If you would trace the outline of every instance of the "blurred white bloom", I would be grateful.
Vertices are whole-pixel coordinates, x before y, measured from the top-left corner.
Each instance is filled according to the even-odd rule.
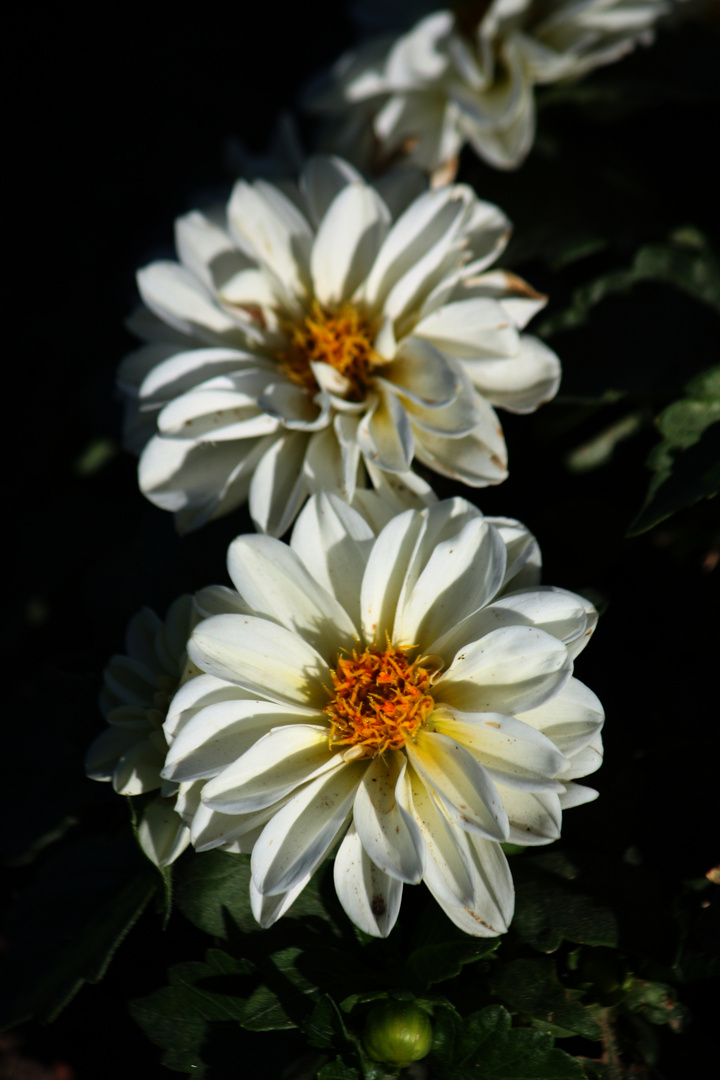
[[[133,796],[160,789],[160,794],[144,807],[137,829],[138,839],[147,857],[160,867],[173,862],[189,844],[189,833],[174,808],[177,785],[162,779],[160,770],[164,767],[167,745],[162,728],[169,704],[183,679],[193,671],[187,660],[186,645],[195,618],[191,596],[183,596],[172,604],[164,623],[148,608],[142,609],[129,623],[126,634],[126,654],[113,657],[104,671],[100,704],[109,726],[94,740],[86,755],[85,768],[89,778],[111,782],[119,794]]]
[[[229,547],[228,568],[237,591],[218,587],[201,591],[195,600],[209,616],[196,627],[188,644],[189,656],[204,673],[180,689],[169,709],[165,730],[170,747],[163,775],[180,785],[178,808],[190,826],[195,848],[252,852],[251,904],[257,921],[267,927],[286,912],[324,858],[338,845],[334,866],[336,891],[349,917],[366,933],[386,937],[397,919],[404,883],[424,882],[452,921],[469,934],[488,936],[504,932],[513,914],[514,888],[501,843],[546,844],[559,837],[562,808],[588,801],[597,793],[574,782],[600,765],[602,710],[596,696],[572,676],[573,660],[587,642],[597,620],[593,607],[578,595],[538,584],[540,558],[536,540],[515,520],[486,517],[461,498],[397,515],[376,535],[360,515],[333,495],[313,496],[299,517],[289,546],[266,535],[241,536]]]
[[[520,332],[546,300],[506,270],[487,271],[506,244],[511,224],[498,208],[482,201],[464,184],[429,192],[419,171],[407,168],[388,175],[374,187],[339,158],[316,157],[305,165],[297,185],[238,181],[226,210],[190,214],[177,221],[176,240],[180,263],[158,261],[138,273],[139,290],[146,306],[132,326],[149,343],[125,360],[118,378],[129,399],[126,441],[140,453],[140,488],[156,505],[175,512],[179,529],[195,528],[249,500],[251,515],[259,531],[282,535],[310,493],[329,489],[353,505],[368,482],[394,511],[435,501],[431,488],[410,469],[414,458],[441,474],[477,487],[497,483],[507,476],[505,443],[493,405],[528,413],[555,394],[560,380],[560,361],[539,339]]]
[[[520,166],[532,146],[535,130],[534,85],[578,78],[594,68],[618,60],[638,44],[651,42],[655,20],[672,8],[669,0],[464,0],[451,8],[428,11],[428,3],[403,4],[404,13],[419,20],[404,34],[371,38],[354,53],[343,56],[333,69],[329,85],[309,96],[309,108],[338,118],[329,141],[335,150],[364,163],[372,153],[380,166],[401,151],[424,169],[435,171],[456,161],[462,147],[468,142],[477,154],[493,167],[508,169]]]

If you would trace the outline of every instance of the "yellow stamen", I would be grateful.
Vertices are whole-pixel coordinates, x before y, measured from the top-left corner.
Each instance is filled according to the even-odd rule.
[[[346,303],[333,313],[325,310],[314,300],[310,313],[299,323],[289,322],[281,324],[289,337],[289,347],[278,355],[281,366],[292,381],[308,390],[317,390],[318,386],[310,366],[311,362],[326,362],[348,380],[349,386],[343,397],[351,401],[363,401],[371,381],[370,373],[377,357],[372,345],[372,333],[368,322],[353,305]]]
[[[390,749],[400,749],[408,739],[414,739],[434,708],[434,701],[429,692],[430,674],[415,661],[410,662],[405,652],[388,644],[384,650],[371,646],[358,655],[354,650],[351,657],[339,657],[336,670],[333,674],[333,698],[324,711],[331,719],[330,747],[345,745],[362,750],[363,756],[373,757]]]

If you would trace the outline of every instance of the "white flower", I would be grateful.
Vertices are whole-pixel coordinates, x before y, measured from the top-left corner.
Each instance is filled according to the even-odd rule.
[[[367,933],[385,937],[396,922],[404,883],[424,882],[452,921],[468,933],[483,936],[504,932],[513,914],[514,892],[501,841],[543,845],[559,837],[562,808],[588,801],[597,793],[574,782],[600,765],[602,709],[595,695],[572,676],[574,656],[584,647],[597,619],[593,607],[578,595],[537,584],[540,560],[536,540],[515,520],[484,517],[466,500],[454,499],[395,516],[376,536],[362,517],[335,496],[313,497],[298,518],[290,546],[264,535],[239,536],[229,548],[228,569],[237,591],[216,587],[199,593],[196,602],[210,616],[196,626],[187,647],[189,655],[203,673],[176,694],[164,726],[170,747],[163,775],[181,784],[177,802],[199,851],[221,846],[231,852],[252,852],[251,904],[258,922],[269,926],[288,909],[322,861],[339,843],[333,870],[338,896],[350,918]]]
[[[507,169],[520,165],[532,146],[535,130],[534,85],[578,78],[598,66],[619,60],[639,42],[651,42],[654,22],[672,6],[665,0],[471,0],[449,9],[432,10],[401,36],[372,38],[355,53],[343,56],[332,71],[330,86],[309,96],[311,109],[339,116],[339,123],[329,140],[333,148],[363,162],[371,151],[367,135],[372,134],[380,164],[399,152],[407,153],[414,163],[433,171],[455,161],[466,142],[491,166]],[[428,4],[414,3],[415,19],[426,9]]]
[[[353,503],[367,481],[394,510],[435,500],[430,487],[410,470],[414,458],[442,474],[476,487],[499,482],[507,476],[505,443],[493,405],[527,413],[556,394],[560,375],[559,360],[548,347],[520,330],[546,300],[513,274],[486,270],[506,244],[511,225],[502,213],[461,184],[430,192],[418,171],[406,169],[387,176],[374,188],[341,159],[318,157],[307,162],[297,185],[237,182],[226,211],[190,214],[177,222],[176,237],[180,263],[157,262],[139,272],[139,288],[147,309],[133,324],[149,343],[123,363],[119,381],[129,395],[128,442],[142,452],[138,476],[142,490],[156,505],[175,512],[180,529],[194,528],[248,501],[257,529],[279,536],[288,528],[309,493],[329,489]]]
[[[152,610],[144,608],[130,620],[126,634],[126,654],[113,657],[104,671],[100,704],[109,726],[94,740],[86,755],[85,768],[89,778],[111,782],[119,794],[133,796],[161,789],[159,796],[144,806],[137,828],[138,840],[147,857],[160,867],[171,864],[190,843],[189,832],[174,807],[177,785],[162,779],[161,774],[167,750],[167,744],[162,728],[169,704],[183,679],[193,672],[186,655],[187,638],[196,619],[191,596],[182,596],[171,606],[164,624]]]

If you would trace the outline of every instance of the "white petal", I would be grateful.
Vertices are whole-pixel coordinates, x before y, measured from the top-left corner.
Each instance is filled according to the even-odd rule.
[[[520,339],[515,355],[502,359],[471,359],[464,361],[466,370],[476,388],[494,405],[519,413],[531,412],[554,397],[560,385],[561,373],[560,361],[554,352],[538,339],[524,334]]]
[[[507,566],[502,592],[533,586],[539,584],[542,559],[538,543],[534,536],[522,523],[510,518],[487,517],[488,522],[497,528],[506,546],[507,554]]]
[[[250,894],[251,908],[254,917],[262,928],[268,928],[286,913],[302,891],[309,880],[310,875],[292,889],[284,893],[270,896],[260,894],[252,879],[250,883]]]
[[[603,747],[601,735],[597,733],[584,748],[570,754],[568,764],[563,770],[559,777],[562,782],[589,775],[597,770],[602,765],[603,757]]]
[[[181,262],[211,291],[215,291],[227,280],[252,265],[248,257],[238,250],[224,227],[224,212],[210,214],[194,211],[177,219],[175,223],[175,234],[176,248]]]
[[[509,626],[534,626],[555,637],[566,645],[585,635],[587,621],[585,601],[575,594],[549,586],[537,587],[505,594],[481,611],[477,611],[462,627],[466,641],[479,639],[496,629]]]
[[[305,389],[283,379],[265,385],[257,400],[257,405],[261,410],[280,421],[286,428],[304,431],[310,431],[325,427],[328,423],[329,402],[318,403]]]
[[[354,626],[360,626],[360,594],[364,571],[374,540],[373,531],[362,516],[335,495],[324,492],[311,497],[296,521],[291,538],[291,547],[302,560],[315,581],[338,600],[350,617]]]
[[[261,893],[272,895],[290,890],[310,876],[325,857],[337,836],[347,823],[353,800],[365,766],[357,763],[343,765],[309,783],[281,810],[269,822],[254,847],[251,862],[253,880]]]
[[[206,674],[191,679],[180,687],[170,704],[163,729],[169,742],[191,717],[197,714],[198,710],[221,701],[234,700],[247,700],[251,695],[233,684]]]
[[[380,379],[376,379],[378,392],[375,403],[363,418],[358,428],[358,444],[363,455],[370,462],[387,471],[398,473],[406,472],[410,467],[413,455],[413,436],[407,412],[395,395],[385,390]]]
[[[231,763],[236,761],[272,729],[287,725],[308,724],[308,711],[254,699],[220,701],[207,706],[193,716],[182,728],[174,739],[166,757],[163,775],[166,779],[182,782],[216,775]],[[319,715],[313,713],[311,722],[319,722]]]
[[[418,323],[413,332],[416,336],[430,341],[440,350],[465,360],[488,356],[516,356],[519,349],[519,338],[514,325],[499,303],[491,299],[476,298],[447,304],[429,314]]]
[[[87,776],[97,781],[110,781],[120,758],[140,741],[145,740],[148,728],[146,722],[141,731],[134,729],[121,728],[114,725],[107,727],[92,743],[85,757],[84,768]]]
[[[551,740],[530,726],[513,717],[494,713],[466,713],[437,710],[433,715],[433,729],[453,739],[467,749],[488,771],[496,783],[528,790],[562,791],[562,785],[554,779],[566,764],[566,760]]]
[[[536,707],[560,691],[572,673],[572,662],[563,644],[549,634],[531,627],[510,626],[493,631],[479,641],[469,643],[455,656],[450,667],[435,683],[433,693],[438,704],[445,703],[462,711],[475,712],[488,711],[512,714]]]
[[[435,805],[420,778],[414,773],[411,783],[412,809],[421,831],[425,847],[425,883],[448,917],[464,930],[477,936],[490,936],[503,932],[507,927],[513,904],[512,882],[507,868],[493,848],[501,852],[499,845],[463,831],[451,824]]]
[[[423,267],[423,281],[430,268],[430,262],[435,267],[449,246],[456,240],[459,225],[464,215],[468,196],[466,189],[454,185],[440,191],[427,192],[411,204],[392,227],[380,250],[365,287],[365,299],[370,306],[383,304],[392,288],[421,261],[427,260]],[[397,311],[401,311],[405,302],[420,284],[414,278],[403,287],[403,298],[397,292]],[[433,251],[432,259],[428,259],[428,253]]]
[[[408,511],[393,518],[378,536],[370,552],[362,582],[361,597],[361,614],[363,635],[366,643],[383,644],[393,628],[398,599],[400,595],[407,566],[424,523],[419,513]]]
[[[505,571],[505,547],[497,531],[478,517],[464,525],[455,536],[437,543],[429,557],[409,596],[405,598],[396,618],[393,639],[397,641],[421,643],[425,652],[444,654],[443,649],[433,644],[468,615],[487,604],[500,589]]]
[[[316,298],[323,305],[341,304],[350,299],[358,285],[367,278],[390,223],[390,215],[383,201],[371,187],[361,182],[355,182],[343,188],[331,204],[321,222],[313,244],[310,264]]]
[[[270,435],[263,438],[238,440],[215,445],[208,442],[194,444],[186,440],[156,437],[149,442],[141,457],[139,467],[139,482],[141,490],[156,506],[176,512],[176,522],[181,531],[196,528],[213,518],[228,512],[246,500],[251,480],[258,461],[276,441],[276,436]]]
[[[333,201],[342,190],[350,184],[362,182],[362,177],[352,165],[337,156],[323,155],[314,155],[304,164],[299,180],[299,188],[306,202],[310,219],[317,229]]]
[[[400,881],[418,883],[422,876],[422,844],[416,823],[401,805],[406,758],[398,752],[391,752],[373,760],[368,766],[355,798],[353,812],[354,824],[366,852],[373,864],[383,872]]]
[[[596,695],[578,679],[571,678],[561,692],[540,706],[528,712],[518,714],[520,719],[540,731],[553,741],[564,754],[571,755],[585,748],[595,737],[601,729],[604,718],[602,706]]]
[[[565,810],[594,801],[598,796],[599,793],[594,789],[572,782],[565,784],[565,791],[559,796],[562,809]]]
[[[155,790],[160,787],[160,769],[163,763],[164,754],[158,751],[147,737],[135,741],[122,755],[118,760],[113,773],[112,780],[115,791],[122,795],[136,795]]]
[[[259,180],[252,186],[241,180],[235,185],[228,207],[228,221],[237,242],[271,270],[286,287],[290,295],[303,296],[309,288],[308,270],[312,233],[308,222],[294,204],[278,188]]]
[[[259,531],[280,537],[292,523],[307,494],[307,490],[301,466],[310,437],[306,432],[296,431],[274,441],[256,467],[250,487],[250,512],[254,523]]]
[[[321,711],[328,702],[323,686],[331,686],[330,670],[326,663],[312,647],[292,632],[269,621],[248,616],[228,614],[211,617],[195,628],[188,644],[188,654],[193,663],[208,673],[228,680],[261,697],[278,703],[309,707]]]
[[[402,882],[387,875],[373,863],[365,850],[353,825],[351,825],[336,855],[333,872],[337,895],[346,913],[353,923],[366,933],[379,938],[387,937],[394,926],[399,912],[402,895]]]
[[[507,840],[508,821],[496,789],[487,772],[467,750],[451,737],[422,729],[416,739],[406,743],[406,752],[413,766],[428,787],[440,801],[451,823],[464,830],[474,832],[493,840]]]
[[[146,856],[157,866],[164,867],[173,863],[190,843],[190,832],[173,806],[174,799],[156,798],[144,808],[137,830],[138,841]]]
[[[502,798],[510,824],[509,842],[527,846],[545,845],[559,838],[560,834],[562,814],[559,795],[551,792],[533,792],[498,784],[498,790]]]
[[[174,348],[172,354],[162,362],[155,365],[146,375],[140,385],[138,393],[143,407],[160,406],[219,375],[251,369],[265,369],[263,360],[253,354],[237,349],[210,348],[181,351]]]
[[[460,391],[460,380],[447,362],[442,353],[431,344],[415,337],[408,337],[401,342],[394,359],[382,367],[382,377],[402,392],[404,396],[417,403],[436,406],[449,404]]]
[[[269,732],[252,745],[239,759],[234,761],[215,777],[206,783],[202,792],[202,802],[212,809],[228,814],[248,814],[272,806],[300,785],[340,767],[343,759],[340,754],[332,755],[328,747],[329,728],[322,725],[292,724]]]
[[[296,553],[284,543],[268,536],[248,535],[239,537],[231,544],[228,553],[228,571],[236,588],[255,615],[277,622],[301,637],[311,645],[334,667],[340,650],[353,648],[359,633],[342,605],[307,570]]]
[[[210,295],[190,272],[175,262],[156,262],[139,271],[137,277],[138,289],[147,307],[165,322],[180,332],[213,344],[234,344],[242,346],[245,340],[240,327],[212,299]]]
[[[415,456],[422,462],[441,474],[476,487],[480,487],[501,482],[507,475],[507,459],[502,431],[494,411],[483,399],[476,395],[474,406],[484,414],[482,423],[469,434],[452,439],[415,427]]]

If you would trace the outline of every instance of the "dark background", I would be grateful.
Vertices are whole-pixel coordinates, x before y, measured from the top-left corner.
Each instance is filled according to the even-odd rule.
[[[306,78],[341,53],[352,34],[336,3],[246,5],[149,16],[132,7],[17,13],[10,33],[15,63],[10,85],[11,192],[6,204],[6,311],[11,340],[6,359],[6,526],[13,554],[6,564],[9,641],[4,749],[6,807],[0,820],[8,863],[8,904],[21,898],[46,858],[43,837],[55,830],[77,836],[123,825],[124,801],[82,777],[82,755],[101,724],[96,702],[102,668],[111,654],[122,650],[126,620],[145,603],[162,614],[177,594],[225,579],[224,554],[229,539],[252,526],[243,512],[179,540],[168,515],[149,505],[137,490],[134,460],[119,450],[120,408],[113,389],[115,368],[132,343],[121,324],[135,303],[134,270],[172,249],[172,220],[231,183],[222,148],[232,134],[261,149],[279,108],[288,107]],[[520,517],[538,534],[545,557],[546,582],[589,593],[605,608],[596,639],[578,664],[578,675],[598,693],[607,710],[606,765],[597,777],[599,802],[567,815],[563,840],[619,859],[632,848],[673,895],[716,863],[717,703],[718,521],[714,503],[702,503],[640,538],[624,539],[647,488],[646,456],[657,437],[651,425],[619,447],[608,467],[579,476],[562,466],[566,453],[622,413],[623,406],[580,414],[569,400],[530,418],[504,417],[512,478],[500,488],[470,495],[485,512]],[[517,224],[519,261],[512,264],[561,309],[576,285],[630,259],[635,246],[690,222],[717,239],[717,33],[710,22],[685,26],[621,65],[636,107],[599,112],[560,104],[542,113],[538,145],[524,170],[505,176],[470,163],[467,172],[481,195],[501,204]],[[20,1047],[62,1080],[170,1075],[125,1011],[124,1001],[163,984],[168,961],[200,957],[208,941],[178,917],[162,936],[150,911],[125,943],[100,986],[84,988],[52,1027],[26,1023],[17,1034]],[[605,388],[629,381],[629,400],[659,412],[694,372],[718,361],[718,318],[697,302],[651,287],[607,304],[588,328],[553,340],[566,369],[565,397],[582,396],[595,378]],[[522,251],[523,235],[575,223],[608,238],[608,246],[580,264],[562,266],[538,249]],[[663,1031],[663,1075],[679,1078],[693,1053],[699,1078],[708,1052],[706,987],[686,990],[696,1023],[684,1037]],[[597,85],[610,85],[619,68],[596,75]],[[7,1057],[0,1078],[22,1075]],[[642,86],[654,86],[655,102],[642,104]]]

